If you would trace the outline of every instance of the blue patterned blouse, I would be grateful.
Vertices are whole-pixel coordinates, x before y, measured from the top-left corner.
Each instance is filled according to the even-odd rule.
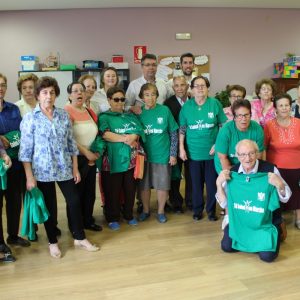
[[[78,149],[73,136],[72,126],[67,112],[59,108],[54,108],[52,121],[47,118],[42,112],[38,105],[32,112],[25,115],[21,123],[21,138],[19,156],[19,160],[25,162],[31,162],[33,173],[37,181],[45,182],[58,181],[65,181],[73,178],[72,155],[78,155]]]

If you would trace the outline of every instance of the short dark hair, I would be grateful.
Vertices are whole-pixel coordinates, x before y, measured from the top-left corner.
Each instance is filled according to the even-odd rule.
[[[192,79],[191,84],[191,88],[194,88],[194,84],[196,80],[200,79],[204,80],[207,88],[211,87],[210,86],[210,83],[208,79],[207,78],[207,77],[200,75],[201,76],[197,76]]]
[[[119,79],[118,74],[116,68],[112,67],[107,67],[103,69],[101,73],[100,82],[100,87],[103,88],[104,86],[104,76],[106,71],[111,70],[115,72],[117,80],[116,85],[117,86],[119,82]]]
[[[289,100],[290,107],[292,104],[292,97],[287,93],[281,93],[277,95],[274,98],[273,104],[274,108],[277,108],[277,102],[280,100],[285,98]]]
[[[243,94],[242,98],[245,98],[246,94],[246,90],[243,86],[235,84],[236,85],[228,85],[226,88],[226,90],[230,98],[231,91],[232,92],[234,90],[236,90],[242,92]]]
[[[231,108],[234,118],[236,115],[235,111],[242,107],[247,108],[250,112],[251,115],[251,105],[249,100],[245,99],[240,99],[236,100],[232,105]]]
[[[260,92],[260,90],[263,84],[266,84],[271,86],[272,90],[273,97],[274,96],[275,96],[277,92],[277,87],[275,82],[271,79],[267,78],[264,78],[260,80],[261,81],[256,82],[255,88],[255,92],[258,98],[260,98],[259,94]]]
[[[144,91],[151,89],[154,89],[156,93],[156,96],[159,97],[159,93],[156,85],[152,83],[147,83],[143,84],[140,90],[139,95],[140,98],[143,99],[144,93]]]
[[[141,60],[141,65],[143,65],[143,62],[147,59],[156,60],[157,62],[157,58],[156,55],[148,53],[144,54]]]
[[[107,91],[107,97],[108,99],[112,99],[112,96],[117,93],[119,92],[123,94],[125,97],[125,92],[122,88],[118,86],[113,86],[115,87],[110,87]]]
[[[185,53],[180,56],[180,64],[182,64],[183,58],[188,57],[192,58],[194,63],[195,58],[193,54],[188,52],[189,53]]]
[[[72,89],[75,84],[78,84],[82,86],[85,91],[86,89],[83,83],[78,81],[73,81],[75,82],[70,83],[67,88],[68,95],[69,94],[73,93],[72,92]]]
[[[55,92],[56,97],[58,97],[60,94],[60,89],[59,87],[56,79],[52,77],[48,76],[44,76],[44,77],[39,78],[36,84],[35,91],[36,96],[37,96],[41,93],[39,92],[44,89],[49,87],[53,87]]]

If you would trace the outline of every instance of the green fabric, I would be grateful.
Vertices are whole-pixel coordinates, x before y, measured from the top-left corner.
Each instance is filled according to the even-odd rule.
[[[99,153],[100,155],[100,157],[96,160],[96,164],[99,171],[101,171],[102,167],[102,157],[104,152],[106,148],[106,142],[99,136],[98,135],[90,147],[90,150],[95,153]]]
[[[235,165],[239,162],[237,157],[235,155],[235,150],[236,144],[240,141],[244,139],[249,139],[255,141],[258,145],[259,150],[261,153],[264,149],[264,133],[262,127],[258,123],[254,121],[250,121],[249,127],[247,131],[242,131],[238,130],[234,121],[230,121],[224,125],[220,130],[216,140],[215,149],[215,155],[214,160],[216,171],[219,173],[222,169],[220,161],[217,152],[227,155],[231,165]]]
[[[131,113],[120,113],[108,111],[99,115],[98,126],[99,130],[103,132],[108,130],[114,133],[119,134],[136,134],[140,136],[144,141],[145,137],[141,124],[135,115]],[[107,142],[107,150],[110,167],[110,173],[124,172],[128,170],[130,164],[131,154],[132,150],[130,146],[124,143],[118,142]]]
[[[36,187],[31,190],[26,192],[24,199],[24,205],[22,221],[21,236],[28,236],[29,240],[34,240],[36,236],[35,228],[34,224],[40,224],[45,222],[48,220],[49,214],[48,210],[45,204],[43,195],[41,191]]]
[[[7,175],[6,173],[8,168],[7,167],[7,166],[2,158],[0,158],[0,190],[6,190],[7,188]]]
[[[203,160],[210,160],[215,157],[209,153],[216,140],[220,125],[226,122],[227,118],[223,111],[221,103],[215,98],[208,97],[203,105],[200,106],[196,103],[194,98],[187,101],[183,106],[180,112],[179,121],[180,126],[186,126],[186,134],[185,139],[187,146],[187,155],[190,159],[198,161]]]
[[[182,177],[181,174],[178,164],[177,164],[173,166],[172,165],[171,174],[171,180],[181,180]]]
[[[239,174],[235,172],[231,172],[231,179],[228,183],[228,192],[229,230],[229,235],[232,239],[232,247],[237,250],[245,252],[276,251],[278,233],[276,228],[272,223],[272,212],[281,206],[279,204],[278,194],[276,188],[268,183],[268,173],[244,174]]]
[[[145,149],[147,156],[147,161],[154,163],[163,164],[168,164],[170,157],[170,132],[176,131],[179,128],[171,112],[167,106],[156,104],[155,108],[147,110],[143,107],[142,112],[138,117],[142,124],[145,132],[146,138],[146,142],[144,143]]]
[[[9,155],[11,159],[15,159],[18,158],[18,154],[19,150],[20,140],[21,132],[17,130],[13,131],[11,131],[5,134],[4,137],[6,137],[10,144],[10,148],[6,149],[7,155]]]

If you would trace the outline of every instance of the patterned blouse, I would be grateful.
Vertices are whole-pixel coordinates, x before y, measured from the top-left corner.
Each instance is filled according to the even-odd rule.
[[[73,178],[73,169],[71,156],[78,155],[78,149],[73,136],[72,127],[68,114],[62,109],[55,107],[53,113],[53,119],[49,120],[42,112],[38,105],[32,112],[25,115],[21,123],[21,138],[19,156],[19,160],[25,162],[31,162],[33,173],[37,181],[45,182],[58,181],[65,181]]]
[[[263,127],[265,126],[266,122],[275,118],[275,109],[272,105],[269,109],[266,113],[267,114],[263,114],[263,107],[262,103],[260,99],[256,99],[258,100],[253,100],[251,103],[251,109],[252,115],[251,119],[256,121],[257,122]]]

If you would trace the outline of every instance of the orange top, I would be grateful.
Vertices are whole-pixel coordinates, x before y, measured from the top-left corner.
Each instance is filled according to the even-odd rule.
[[[267,122],[264,128],[265,136],[265,144],[267,157],[267,161],[268,161],[274,164],[279,168],[288,169],[300,169],[300,119],[295,118],[291,116],[291,124],[287,127],[283,127],[279,125],[276,119],[271,120]]]

